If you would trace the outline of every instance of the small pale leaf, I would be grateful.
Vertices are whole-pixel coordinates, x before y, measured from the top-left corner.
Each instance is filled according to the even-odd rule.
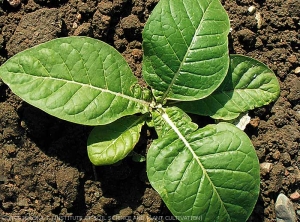
[[[27,102],[39,108],[52,115],[62,119],[77,123],[89,125],[99,125],[109,123],[123,116],[141,112],[142,113],[147,111],[148,104],[147,104],[144,91],[138,86],[137,81],[122,55],[112,47],[105,43],[98,40],[86,37],[69,37],[56,39],[21,52],[10,59],[0,67],[0,76],[13,92]]]
[[[138,141],[140,136],[140,132],[145,120],[145,116],[126,116],[110,124],[103,126],[96,126],[92,131],[89,136],[87,144],[88,155],[90,160],[93,164],[98,166],[103,165],[107,165],[115,163],[124,158],[131,152]]]
[[[181,118],[183,111],[176,108],[168,108],[160,110],[160,114],[154,116],[154,123],[161,126],[165,129],[159,138],[152,143],[147,155],[147,169],[149,180],[152,185],[160,195],[174,216],[183,222],[194,221],[235,221],[237,222],[246,221],[253,209],[258,198],[260,181],[259,168],[259,164],[255,150],[250,140],[245,133],[233,125],[228,123],[220,123],[216,125],[209,125],[201,129],[195,130],[190,129],[191,122],[186,122],[187,118]]]
[[[154,95],[159,103],[164,103],[166,99],[179,100],[195,100],[206,97],[216,89],[221,83],[225,77],[229,65],[228,46],[229,20],[226,12],[222,6],[219,0],[160,0],[146,23],[143,33],[143,47],[144,51],[143,66],[143,74],[146,81],[152,88]]]
[[[211,116],[211,118],[228,120],[236,118],[242,113],[252,109],[266,105],[278,98],[280,90],[279,83],[274,73],[264,64],[251,58],[239,55],[230,55],[230,65],[227,76],[221,86],[209,96],[201,100],[190,102],[177,103],[176,105],[187,112],[202,115]]]

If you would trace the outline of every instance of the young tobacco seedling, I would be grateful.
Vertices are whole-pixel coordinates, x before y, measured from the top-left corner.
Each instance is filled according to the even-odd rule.
[[[248,110],[265,105],[276,99],[279,94],[279,84],[273,72],[263,64],[253,59],[238,55],[228,55],[228,47],[229,19],[219,0],[160,0],[146,23],[143,33],[143,76],[151,90],[141,88],[125,60],[115,49],[101,41],[85,37],[71,37],[55,39],[17,54],[0,67],[0,76],[13,92],[29,103],[56,117],[76,123],[95,126],[89,137],[87,146],[89,158],[94,165],[112,164],[126,157],[133,149],[139,139],[141,127],[146,123],[155,127],[158,137],[152,144],[147,154],[147,172],[149,180],[174,215],[181,221],[246,221],[253,209],[258,197],[260,184],[259,165],[255,150],[246,134],[233,125],[225,122],[209,125],[199,129],[186,113],[190,113],[208,116],[216,119],[231,120]]]

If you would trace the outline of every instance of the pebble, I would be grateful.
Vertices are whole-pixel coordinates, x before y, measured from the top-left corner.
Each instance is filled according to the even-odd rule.
[[[7,0],[9,4],[13,7],[17,7],[21,4],[21,0]]]
[[[299,200],[300,198],[300,194],[296,191],[290,195],[290,199],[294,201],[295,200]]]
[[[80,21],[82,19],[82,15],[80,13],[76,15],[77,20]]]
[[[75,29],[79,26],[78,25],[75,21],[72,26],[73,29]]]
[[[279,160],[279,159],[281,155],[280,151],[276,150],[272,155],[272,156],[275,160]]]
[[[288,61],[293,64],[298,62],[298,60],[296,56],[294,55],[292,55],[288,57]]]
[[[264,162],[260,164],[260,166],[261,170],[265,173],[269,173],[272,167],[272,163],[270,163]]]
[[[257,27],[259,30],[262,26],[263,21],[261,13],[257,12],[255,16],[255,18],[257,22]]]
[[[248,114],[247,112],[246,114],[243,114],[245,115],[238,117],[235,121],[234,119],[234,123],[239,129],[244,130],[245,130],[246,126],[247,126],[251,119],[251,118]]]
[[[100,197],[100,193],[98,192],[96,192],[94,193],[95,197],[99,198]]]
[[[276,217],[276,221],[279,222],[296,222],[297,220],[296,213],[293,206],[292,202],[290,201],[288,197],[283,194],[279,194],[276,201],[275,205]]]
[[[252,15],[254,14],[256,10],[255,6],[250,6],[248,9],[249,14]]]
[[[300,67],[298,67],[295,69],[295,73],[298,74],[300,73]]]

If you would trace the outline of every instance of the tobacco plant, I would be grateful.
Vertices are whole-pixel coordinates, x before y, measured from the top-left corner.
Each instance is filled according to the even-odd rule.
[[[186,113],[208,116],[218,120],[230,120],[236,118],[243,112],[268,104],[276,99],[279,93],[279,84],[273,72],[259,61],[240,55],[228,55],[228,35],[230,27],[228,16],[219,0],[160,0],[144,27],[143,36],[143,76],[149,88],[143,88],[139,85],[130,68],[120,53],[104,42],[86,37],[73,37],[59,38],[39,45],[19,53],[11,58],[0,67],[0,76],[13,92],[27,102],[56,117],[75,123],[95,126],[88,139],[87,150],[91,162],[97,166],[116,163],[126,157],[134,148],[139,139],[141,128],[145,123],[155,128],[158,138],[154,140],[148,151],[146,159],[148,177],[151,184],[177,219],[181,221],[246,221],[253,209],[258,197],[260,181],[259,164],[254,147],[245,133],[232,124],[224,122],[208,125],[200,129]]]

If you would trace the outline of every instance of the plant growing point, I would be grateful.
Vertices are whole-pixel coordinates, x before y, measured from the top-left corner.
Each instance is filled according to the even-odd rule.
[[[153,141],[147,154],[147,172],[150,183],[160,195],[172,213],[181,221],[188,221],[196,217],[200,221],[246,221],[253,209],[259,194],[259,165],[255,150],[246,134],[230,123],[222,122],[199,128],[191,119],[187,113],[209,116],[218,120],[231,120],[237,118],[243,112],[268,104],[279,96],[279,85],[275,75],[266,65],[251,58],[239,55],[229,55],[228,48],[229,18],[219,0],[160,0],[146,23],[143,33],[143,76],[149,87],[141,88],[128,65],[120,53],[104,42],[86,37],[73,37],[59,38],[39,45],[19,53],[8,60],[0,68],[0,76],[14,93],[30,104],[43,110],[53,116],[75,123],[95,126],[90,135],[87,144],[88,156],[94,165],[104,165],[116,163],[126,157],[134,148],[139,139],[141,128],[145,123],[156,130],[158,138]]]

